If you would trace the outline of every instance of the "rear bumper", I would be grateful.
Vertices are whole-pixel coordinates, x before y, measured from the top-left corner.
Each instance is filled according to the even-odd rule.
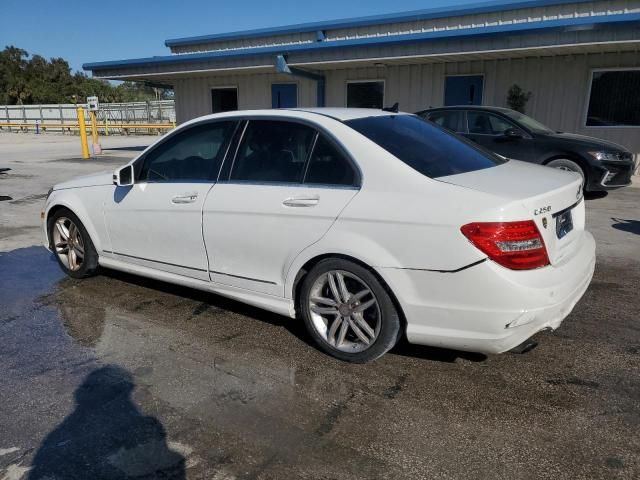
[[[591,234],[585,231],[575,254],[556,265],[530,271],[511,271],[488,260],[460,272],[448,273],[384,268],[379,270],[398,298],[407,320],[407,338],[412,343],[485,353],[500,353],[510,350],[541,330],[558,328],[585,292],[592,278],[595,266],[595,243]]]

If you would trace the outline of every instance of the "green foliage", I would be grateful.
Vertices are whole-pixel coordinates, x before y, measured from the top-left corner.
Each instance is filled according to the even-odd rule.
[[[532,94],[530,91],[525,93],[519,85],[513,84],[509,89],[507,95],[507,103],[510,108],[521,113],[525,113],[525,108],[528,101],[531,98]]]
[[[133,82],[124,82],[116,86],[105,80],[91,78],[81,72],[72,73],[67,61],[61,58],[52,58],[48,60],[38,55],[29,56],[28,51],[12,46],[8,46],[0,52],[0,104],[10,105],[23,104],[85,103],[87,96],[97,95],[102,103],[141,101],[172,98],[172,90],[158,89],[146,85]]]

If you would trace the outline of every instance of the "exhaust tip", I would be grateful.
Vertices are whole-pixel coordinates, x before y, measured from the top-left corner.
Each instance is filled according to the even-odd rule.
[[[538,342],[535,341],[531,339],[528,339],[524,341],[524,342],[510,350],[509,351],[510,353],[517,354],[524,354],[532,350],[538,346]]]

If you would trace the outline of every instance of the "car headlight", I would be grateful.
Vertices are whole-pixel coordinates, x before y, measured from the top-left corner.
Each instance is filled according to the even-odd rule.
[[[602,161],[626,161],[626,156],[624,153],[616,152],[597,151],[587,152],[596,159]]]
[[[45,198],[45,202],[46,202],[54,190],[54,189],[52,186],[48,191]]]

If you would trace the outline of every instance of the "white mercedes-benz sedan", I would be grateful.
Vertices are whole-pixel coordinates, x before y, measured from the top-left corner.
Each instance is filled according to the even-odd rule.
[[[413,343],[487,353],[501,353],[519,347],[540,330],[557,328],[586,290],[594,272],[595,242],[585,228],[585,208],[578,174],[500,158],[417,116],[380,110],[330,109],[241,111],[210,115],[190,121],[158,140],[127,165],[109,173],[93,175],[58,184],[49,193],[43,214],[46,242],[67,274],[79,279],[96,273],[101,266],[213,292],[303,321],[319,348],[342,360],[357,362],[371,361],[391,349],[403,334]]]

